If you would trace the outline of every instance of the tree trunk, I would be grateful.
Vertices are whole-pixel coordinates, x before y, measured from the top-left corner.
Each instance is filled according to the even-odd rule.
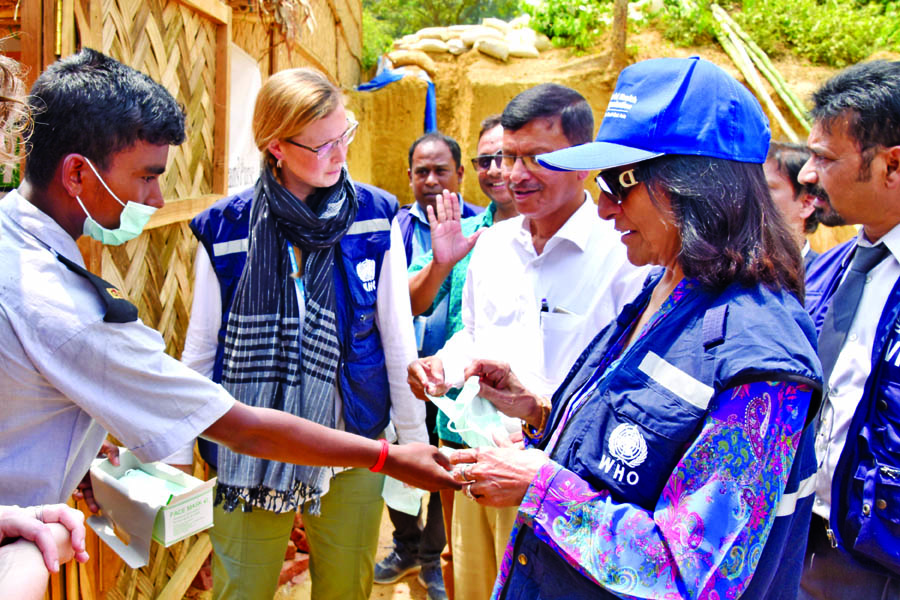
[[[628,5],[628,0],[615,0],[612,29],[612,65],[615,71],[619,72],[626,67],[628,62],[626,48]]]

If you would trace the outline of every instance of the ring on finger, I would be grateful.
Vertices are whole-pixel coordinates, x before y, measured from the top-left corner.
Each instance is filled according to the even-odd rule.
[[[34,507],[35,519],[40,521],[43,522],[43,512],[44,504]]]
[[[475,500],[475,496],[473,494],[471,490],[472,485],[471,483],[464,486],[464,491],[465,495],[469,497],[470,499]]]

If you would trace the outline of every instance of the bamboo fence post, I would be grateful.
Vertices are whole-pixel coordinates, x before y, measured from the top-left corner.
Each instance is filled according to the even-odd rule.
[[[750,87],[766,107],[789,139],[794,142],[799,142],[799,137],[790,126],[762,84],[760,77],[746,51],[742,42],[726,23],[713,12],[714,17],[718,25],[716,35],[724,49],[744,77]]]
[[[744,43],[750,58],[763,74],[785,103],[794,116],[807,132],[811,129],[805,108],[800,100],[789,87],[781,74],[771,62],[768,56],[738,24],[718,4],[712,3],[711,9],[715,17],[728,23],[730,28]]]

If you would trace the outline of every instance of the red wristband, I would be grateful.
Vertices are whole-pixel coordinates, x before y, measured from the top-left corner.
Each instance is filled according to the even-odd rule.
[[[371,471],[376,473],[381,471],[384,466],[386,459],[388,455],[389,444],[386,439],[382,438],[378,440],[381,444],[381,449],[378,457],[376,461],[369,469]]]

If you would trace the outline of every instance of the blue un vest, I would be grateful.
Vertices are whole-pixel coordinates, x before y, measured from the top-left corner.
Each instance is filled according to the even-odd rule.
[[[871,369],[849,427],[846,442],[839,459],[832,482],[830,523],[839,547],[870,568],[895,576],[900,575],[900,450],[900,279],[894,283],[878,322],[871,354]],[[821,255],[813,264],[807,276],[807,308],[819,330],[832,298],[847,268],[856,243],[855,238]]]
[[[797,301],[786,292],[773,292],[762,286],[747,288],[734,284],[718,295],[696,287],[671,311],[653,333],[632,343],[585,403],[569,419],[551,455],[554,460],[586,480],[594,489],[608,489],[613,500],[653,510],[670,474],[700,430],[708,412],[708,402],[720,392],[744,383],[771,380],[793,380],[814,386],[818,398],[821,378],[812,323]],[[514,543],[515,558],[524,553],[524,559],[513,561],[514,568],[500,596],[507,599],[593,598],[615,597],[572,568],[548,545],[539,539],[530,527],[523,527]],[[554,396],[549,427],[555,428],[567,404],[595,372],[602,359],[645,307],[656,281],[651,281],[633,303],[625,307],[615,322],[603,329],[582,354]],[[798,584],[803,554],[794,557],[789,574],[775,572],[786,566],[784,540],[801,529],[805,537],[812,497],[801,503],[801,511],[777,519],[749,587],[756,589],[749,597],[764,597],[766,585]],[[639,432],[646,442],[646,457],[633,467],[608,452],[610,437],[624,428]],[[812,476],[815,470],[812,427],[805,428],[785,493],[795,492],[801,480]],[[674,369],[683,376],[681,385],[665,375]]]
[[[337,306],[338,333],[342,352],[338,383],[341,394],[346,431],[373,438],[382,432],[388,424],[390,404],[386,366],[380,335],[375,326],[377,286],[385,252],[390,248],[390,224],[397,211],[397,202],[394,196],[376,187],[354,182],[360,207],[356,219],[340,242],[336,252],[334,277]],[[220,286],[222,306],[222,317],[212,379],[220,383],[224,356],[225,329],[236,288],[245,264],[249,245],[250,210],[255,187],[251,187],[231,197],[220,200],[191,220],[191,229],[207,251]],[[201,444],[201,453],[208,462],[216,466],[215,444]]]

